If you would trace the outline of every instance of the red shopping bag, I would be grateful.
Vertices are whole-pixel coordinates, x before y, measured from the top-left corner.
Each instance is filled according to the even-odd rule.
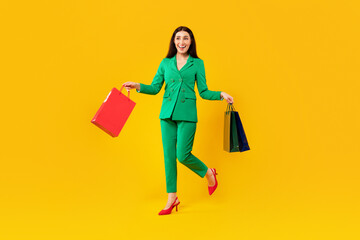
[[[129,99],[130,92],[128,92],[128,97],[121,93],[124,86],[120,90],[113,88],[108,95],[95,115],[91,121],[94,124],[107,133],[113,137],[117,137],[125,124],[133,109],[136,103]]]

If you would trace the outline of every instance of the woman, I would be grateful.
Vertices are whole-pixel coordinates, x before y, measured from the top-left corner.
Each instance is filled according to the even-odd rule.
[[[178,206],[180,202],[177,197],[177,165],[176,158],[183,164],[202,178],[206,176],[208,183],[208,190],[210,195],[214,192],[217,187],[216,170],[208,167],[191,153],[196,129],[197,120],[196,97],[194,89],[196,81],[199,94],[203,99],[212,100],[221,100],[225,99],[228,103],[233,103],[233,98],[228,94],[224,92],[208,90],[206,82],[204,63],[197,55],[194,35],[190,29],[181,25],[174,32],[171,38],[169,50],[167,56],[162,60],[151,85],[133,82],[126,82],[122,85],[128,90],[135,88],[140,93],[155,95],[161,90],[164,82],[166,83],[165,88],[160,115],[160,120],[164,155],[166,182],[166,187],[168,195],[168,200],[165,208],[160,211],[159,215],[170,214],[173,208]]]

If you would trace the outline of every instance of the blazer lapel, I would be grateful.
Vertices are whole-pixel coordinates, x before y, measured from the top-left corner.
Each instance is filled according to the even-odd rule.
[[[181,68],[180,72],[186,71],[186,69],[187,69],[193,65],[193,60],[194,62],[192,55],[191,57],[190,53],[186,64]]]
[[[193,65],[194,59],[189,53],[189,56],[186,63],[180,70],[180,72],[183,72],[184,71]],[[175,69],[179,71],[177,67],[176,56],[177,55],[175,55],[172,60],[173,64],[173,65],[175,68]]]

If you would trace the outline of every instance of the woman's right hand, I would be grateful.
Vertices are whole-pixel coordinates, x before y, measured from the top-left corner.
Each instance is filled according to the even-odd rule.
[[[134,88],[139,91],[140,89],[140,85],[139,83],[131,82],[126,82],[122,84],[124,85],[123,86],[127,89],[125,90],[129,91]]]

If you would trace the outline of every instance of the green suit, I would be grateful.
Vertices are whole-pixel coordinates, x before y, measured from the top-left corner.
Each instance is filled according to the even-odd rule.
[[[177,191],[177,176],[176,157],[183,164],[201,177],[205,177],[208,167],[191,153],[196,129],[197,118],[196,97],[194,89],[196,83],[200,95],[203,99],[212,100],[222,100],[220,95],[221,91],[209,91],[206,82],[204,63],[203,60],[189,56],[186,63],[179,71],[177,68],[176,55],[171,58],[165,58],[162,60],[151,85],[148,85],[140,83],[140,90],[137,92],[154,95],[158,93],[166,82],[160,114],[161,124],[162,138],[164,154],[166,181],[166,187],[168,193]]]

